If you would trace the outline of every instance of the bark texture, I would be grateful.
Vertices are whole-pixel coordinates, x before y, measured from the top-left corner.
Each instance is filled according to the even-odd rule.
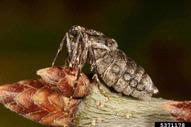
[[[191,102],[189,101],[179,102],[177,101],[167,100],[159,98],[151,98],[150,100],[146,101],[136,100],[136,99],[125,96],[120,95],[110,91],[104,85],[99,83],[99,84],[94,82],[93,84],[92,82],[92,87],[91,94],[83,100],[80,105],[75,119],[75,125],[78,127],[88,127],[92,126],[101,127],[152,127],[154,126],[154,122],[159,121],[191,121]]]

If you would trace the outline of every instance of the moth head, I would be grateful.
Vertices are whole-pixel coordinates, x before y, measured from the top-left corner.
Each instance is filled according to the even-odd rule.
[[[110,38],[106,38],[104,42],[105,45],[111,50],[116,50],[118,48],[118,44],[117,43],[114,39]]]
[[[73,25],[69,30],[69,32],[81,31],[85,31],[85,28],[81,26],[75,25]]]

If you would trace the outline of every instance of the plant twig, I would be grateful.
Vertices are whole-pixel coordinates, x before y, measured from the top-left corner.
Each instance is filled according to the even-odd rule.
[[[147,101],[136,100],[132,98],[125,96],[120,95],[114,92],[109,91],[104,85],[93,82],[92,87],[91,94],[82,101],[77,112],[75,120],[75,125],[78,127],[88,127],[92,126],[103,127],[128,127],[126,126],[133,127],[152,127],[156,121],[191,121],[191,102],[187,101],[188,102],[180,102],[158,98],[151,98],[151,100]],[[99,84],[101,88],[109,98],[109,100],[104,96],[98,87]]]

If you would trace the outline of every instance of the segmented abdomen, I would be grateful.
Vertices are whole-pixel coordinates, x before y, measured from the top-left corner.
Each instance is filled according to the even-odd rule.
[[[104,81],[107,86],[112,87],[118,92],[122,93],[126,95],[130,95],[137,98],[142,99],[146,99],[151,96],[155,93],[158,92],[157,88],[154,86],[149,76],[148,75],[141,66],[137,65],[135,61],[128,57],[120,50],[114,50],[116,51],[103,52],[102,56],[96,57],[97,59],[96,61],[97,71],[102,80]],[[96,50],[94,50],[95,54],[97,54]]]

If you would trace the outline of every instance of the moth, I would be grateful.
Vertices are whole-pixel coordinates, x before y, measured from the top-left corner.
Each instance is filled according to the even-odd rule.
[[[114,39],[109,37],[98,31],[92,29],[88,29],[80,26],[72,26],[69,30],[65,35],[58,49],[58,51],[52,64],[53,67],[59,54],[62,50],[65,44],[66,44],[68,56],[67,54],[67,62],[70,67],[77,67],[80,73],[83,67],[86,63],[91,65],[91,71],[93,71],[98,80],[102,82],[116,91],[125,95],[131,96],[143,100],[149,98],[154,94],[158,93],[158,89],[156,87],[153,83],[150,77],[141,66],[137,64],[134,60],[127,56],[123,51],[118,48],[118,43]]]

